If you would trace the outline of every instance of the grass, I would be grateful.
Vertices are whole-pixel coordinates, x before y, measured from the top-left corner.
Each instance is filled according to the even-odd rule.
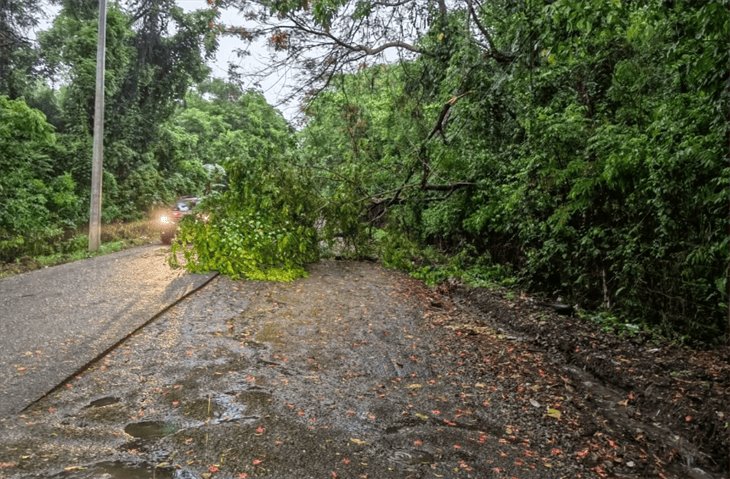
[[[102,225],[100,248],[98,252],[88,252],[88,233],[84,230],[76,231],[67,239],[52,247],[57,252],[32,257],[26,256],[9,263],[0,263],[0,278],[6,277],[38,269],[112,253],[133,247],[154,242],[158,239],[159,232],[153,227],[149,221],[136,221],[136,222]]]

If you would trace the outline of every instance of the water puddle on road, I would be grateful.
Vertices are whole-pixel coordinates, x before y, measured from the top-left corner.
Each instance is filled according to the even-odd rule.
[[[169,467],[156,467],[147,463],[137,464],[132,464],[121,462],[103,462],[87,467],[81,467],[69,469],[55,477],[66,479],[173,479],[178,476],[173,469]]]
[[[141,422],[128,424],[124,429],[125,433],[136,438],[143,439],[158,439],[173,434],[179,430],[179,427],[170,423],[162,421],[145,421]]]
[[[239,403],[231,395],[221,394],[207,399],[199,399],[188,404],[183,408],[183,412],[186,416],[196,420],[210,424],[217,424],[226,422],[245,421],[251,421],[259,419],[259,416],[245,415],[246,406]]]
[[[272,394],[266,391],[251,389],[250,390],[244,391],[238,394],[238,400],[245,405],[249,410],[259,412],[264,412],[268,411],[273,400]]]
[[[85,407],[90,408],[97,408],[119,403],[120,399],[116,397],[110,397],[105,397],[92,401]]]
[[[397,450],[392,453],[391,460],[402,464],[409,465],[431,464],[435,462],[435,457],[428,452],[421,450],[410,450],[412,451]]]
[[[281,337],[282,333],[280,329],[276,324],[270,322],[264,324],[261,330],[256,334],[256,338],[259,342],[278,343],[282,343],[283,341]]]

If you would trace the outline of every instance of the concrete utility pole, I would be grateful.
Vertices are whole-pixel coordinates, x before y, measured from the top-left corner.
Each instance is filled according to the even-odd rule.
[[[104,108],[105,49],[106,29],[106,0],[99,0],[99,17],[96,74],[96,88],[94,122],[93,143],[92,172],[89,230],[89,251],[93,252],[98,251],[100,244],[100,229],[102,194],[103,152]]]

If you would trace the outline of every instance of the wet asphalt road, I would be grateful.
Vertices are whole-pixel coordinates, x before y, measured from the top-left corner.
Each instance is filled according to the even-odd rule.
[[[149,245],[116,253],[36,271],[0,280],[0,417],[20,412],[162,311],[208,282],[212,275],[193,275],[171,269],[166,262],[167,248],[157,245]]]

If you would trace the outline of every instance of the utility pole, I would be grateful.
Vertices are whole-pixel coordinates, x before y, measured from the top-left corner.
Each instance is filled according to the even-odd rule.
[[[89,228],[89,251],[93,252],[98,251],[100,244],[100,229],[102,194],[103,152],[104,110],[105,49],[106,29],[106,0],[99,0],[99,16],[96,73],[96,83],[93,140],[92,175]]]

